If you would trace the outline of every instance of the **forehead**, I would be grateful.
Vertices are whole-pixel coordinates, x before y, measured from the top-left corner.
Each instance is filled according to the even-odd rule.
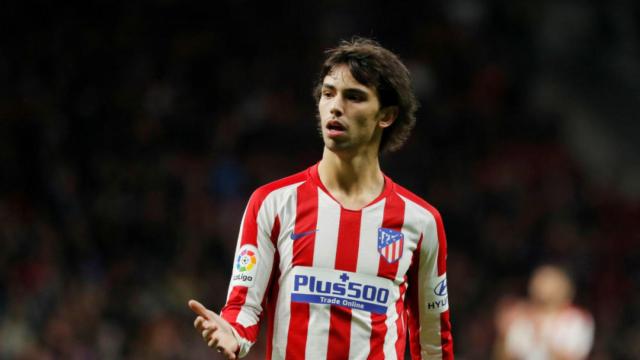
[[[367,86],[357,81],[353,76],[350,71],[348,66],[344,64],[334,66],[323,79],[323,86],[330,86],[341,89],[358,89],[368,93],[375,93],[375,89]]]

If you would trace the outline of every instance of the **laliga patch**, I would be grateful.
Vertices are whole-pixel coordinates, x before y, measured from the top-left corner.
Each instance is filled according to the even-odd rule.
[[[243,245],[240,249],[237,257],[235,261],[231,281],[231,286],[244,286],[251,287],[255,282],[257,270],[257,248],[252,245]]]
[[[297,266],[292,269],[294,283],[291,295],[291,302],[337,305],[378,314],[386,314],[389,304],[397,298],[393,281],[381,277],[337,270]]]
[[[427,302],[426,306],[428,311],[433,312],[441,313],[446,311],[449,307],[448,300],[448,294],[446,274],[442,274],[444,275],[439,276],[435,285],[427,296]]]

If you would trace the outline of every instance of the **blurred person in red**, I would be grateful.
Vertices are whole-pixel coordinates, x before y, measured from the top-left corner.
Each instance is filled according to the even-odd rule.
[[[413,359],[453,359],[453,354],[446,279],[446,241],[440,213],[428,203],[394,182],[382,173],[379,162],[379,152],[398,149],[408,137],[415,122],[416,101],[412,90],[408,71],[395,54],[368,39],[356,39],[329,50],[319,77],[315,93],[318,109],[319,126],[324,144],[322,158],[319,163],[299,173],[260,187],[251,197],[242,222],[233,271],[226,304],[219,315],[193,300],[188,304],[197,315],[194,325],[207,343],[230,359],[245,356],[256,341],[260,319],[267,313],[267,359],[403,359],[408,338]]]
[[[575,360],[586,359],[593,345],[594,329],[594,322],[591,314],[573,304],[573,300],[575,291],[573,283],[567,272],[560,267],[553,265],[544,265],[535,270],[530,280],[528,289],[529,299],[511,302],[506,302],[500,305],[496,315],[497,339],[494,356],[497,360]]]

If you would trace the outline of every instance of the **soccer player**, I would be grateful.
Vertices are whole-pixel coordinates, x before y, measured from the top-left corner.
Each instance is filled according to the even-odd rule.
[[[411,88],[409,72],[396,55],[371,40],[359,38],[328,51],[315,90],[320,128],[324,144],[322,159],[316,164],[301,172],[258,188],[251,197],[243,217],[226,304],[219,315],[192,299],[188,304],[197,315],[194,324],[208,345],[231,359],[244,356],[256,340],[260,321],[264,313],[267,318],[267,359],[404,359],[407,335],[413,359],[453,359],[452,341],[446,282],[446,240],[441,217],[436,209],[383,174],[379,164],[379,152],[399,149],[415,124],[416,100]]]

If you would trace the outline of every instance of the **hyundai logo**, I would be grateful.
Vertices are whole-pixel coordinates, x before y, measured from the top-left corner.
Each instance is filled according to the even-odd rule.
[[[440,296],[446,296],[447,294],[447,283],[446,278],[439,283],[438,283],[434,289],[434,291],[435,295]]]

